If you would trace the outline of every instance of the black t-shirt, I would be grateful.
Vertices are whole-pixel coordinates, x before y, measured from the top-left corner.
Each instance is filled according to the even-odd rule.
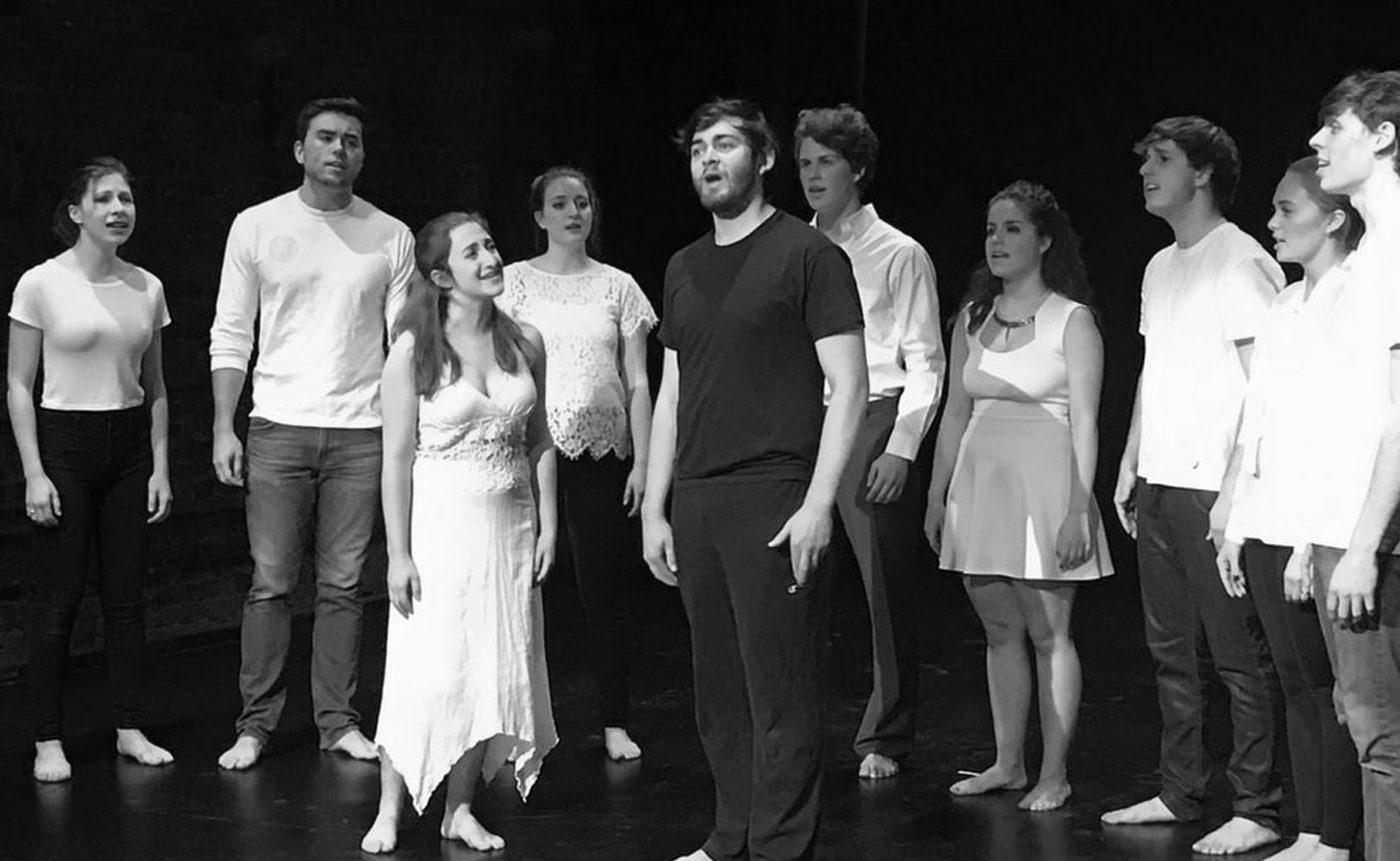
[[[861,330],[863,316],[851,265],[844,252],[810,225],[779,210],[740,242],[718,247],[712,232],[676,253],[667,265],[660,341],[677,353],[679,369],[676,480],[810,480],[818,449],[823,415],[824,378],[813,342],[830,335]]]

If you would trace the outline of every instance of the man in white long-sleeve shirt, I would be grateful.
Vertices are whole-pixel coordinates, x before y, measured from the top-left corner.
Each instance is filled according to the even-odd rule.
[[[379,394],[386,326],[396,315],[413,269],[413,237],[406,226],[352,193],[363,163],[364,108],[352,98],[315,99],[300,111],[293,153],[305,171],[301,187],[239,213],[231,228],[224,259],[210,348],[214,398],[213,465],[221,483],[247,488],[246,510],[253,574],[243,613],[240,686],[243,702],[235,744],[218,759],[225,769],[245,769],[257,762],[287,699],[283,671],[290,638],[290,597],[309,543],[314,546],[316,594],[311,677],[313,705],[322,748],[372,761],[377,751],[358,729],[359,717],[350,702],[356,687],[361,620],[358,585],[378,509],[381,450]],[[246,457],[232,422],[255,341],[254,324],[258,329]]]
[[[873,206],[862,201],[874,173],[879,141],[862,112],[849,105],[800,112],[795,132],[797,167],[808,203],[816,212],[812,223],[848,254],[858,286],[865,321],[864,338],[869,377],[869,401],[836,499],[839,516],[862,575],[872,624],[873,689],[854,743],[862,778],[879,779],[893,776],[913,746],[918,673],[916,596],[916,567],[922,542],[920,482],[908,477],[939,398],[945,362],[940,331],[935,269],[920,243],[879,218]]]

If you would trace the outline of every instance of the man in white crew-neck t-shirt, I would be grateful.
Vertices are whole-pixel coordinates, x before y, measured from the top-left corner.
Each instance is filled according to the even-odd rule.
[[[246,515],[254,573],[243,611],[240,686],[243,702],[235,744],[218,759],[223,769],[245,769],[255,764],[279,720],[286,698],[284,666],[290,639],[290,598],[307,548],[314,548],[316,591],[311,678],[313,706],[322,748],[365,760],[377,759],[376,749],[358,729],[359,717],[350,702],[356,688],[361,622],[358,583],[379,508],[379,483],[382,458],[379,404],[386,326],[396,316],[413,270],[413,237],[406,226],[352,193],[364,160],[364,109],[356,99],[329,98],[312,101],[299,114],[293,153],[304,172],[301,187],[241,212],[232,224],[225,254],[210,348],[215,407],[213,461],[220,482],[247,488]],[[246,454],[234,430],[233,420],[255,340],[258,331]]]
[[[1129,435],[1120,467],[1114,501],[1124,528],[1137,539],[1139,575],[1147,643],[1154,659],[1162,720],[1160,793],[1154,798],[1103,815],[1105,825],[1190,822],[1203,818],[1208,774],[1202,740],[1205,705],[1200,663],[1208,657],[1229,694],[1234,744],[1228,771],[1234,791],[1233,818],[1192,845],[1195,852],[1216,855],[1242,853],[1279,840],[1281,788],[1274,764],[1274,673],[1251,597],[1227,596],[1218,579],[1214,558],[1224,525],[1213,514],[1239,423],[1253,341],[1284,278],[1279,266],[1254,239],[1225,218],[1241,169],[1237,148],[1224,129],[1200,117],[1177,117],[1159,121],[1137,146],[1146,209],[1172,226],[1175,242],[1152,257],[1144,274],[1140,331],[1145,340],[1145,356]]]

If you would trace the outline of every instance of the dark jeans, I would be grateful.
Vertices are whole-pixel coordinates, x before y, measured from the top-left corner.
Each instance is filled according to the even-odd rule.
[[[1226,594],[1218,578],[1213,544],[1208,540],[1208,514],[1216,493],[1163,486],[1140,481],[1137,487],[1138,562],[1146,641],[1154,660],[1163,727],[1160,752],[1161,798],[1174,815],[1186,821],[1201,818],[1208,776],[1203,739],[1205,705],[1203,668],[1209,661],[1229,693],[1233,740],[1227,775],[1233,790],[1233,814],[1277,830],[1282,787],[1273,769],[1275,678],[1260,622],[1251,597],[1233,598]]]
[[[250,423],[247,445],[246,516],[253,567],[252,582],[243,609],[240,687],[244,705],[236,732],[265,741],[278,724],[286,699],[284,665],[290,641],[291,608],[289,604],[308,545],[314,544],[316,591],[311,674],[312,700],[323,749],[358,725],[359,716],[350,703],[356,688],[362,615],[359,593],[360,575],[379,510],[379,490],[382,453],[380,429],[343,429],[288,426],[255,417]]]
[[[678,483],[673,494],[673,525],[680,588],[691,630],[697,726],[716,787],[715,825],[703,848],[716,861],[813,858],[819,821],[822,736],[820,675],[828,609],[826,577],[819,571],[804,590],[788,591],[793,582],[787,548],[769,549],[766,544],[801,503],[806,491],[803,482]]]
[[[1362,814],[1361,777],[1354,746],[1334,706],[1334,677],[1324,630],[1328,626],[1325,618],[1320,621],[1315,603],[1290,603],[1283,599],[1283,574],[1293,549],[1251,541],[1244,545],[1243,562],[1250,592],[1262,623],[1286,702],[1287,738],[1298,812],[1298,831],[1320,835],[1323,845],[1348,850],[1354,844]],[[1325,597],[1325,590],[1314,593]]]
[[[153,469],[148,410],[141,408],[92,412],[38,409],[37,428],[41,462],[59,497],[61,515],[57,526],[33,528],[35,575],[32,598],[28,675],[36,710],[35,740],[62,740],[64,720],[62,698],[69,643],[94,549],[97,555],[98,584],[104,619],[104,635],[114,718],[118,728],[140,728],[142,715],[138,691],[145,635],[142,584],[147,557],[147,486]]]
[[[1365,859],[1400,859],[1400,558],[1384,554],[1379,560],[1380,569],[1376,592],[1377,613],[1371,624],[1357,630],[1343,628],[1328,620],[1339,691],[1346,723],[1359,756],[1364,804]],[[1314,552],[1315,593],[1324,596],[1342,552],[1333,548],[1317,546]]]
[[[923,540],[920,505],[924,487],[912,462],[902,496],[887,504],[875,504],[866,500],[867,480],[871,464],[883,454],[898,412],[898,398],[892,397],[870,402],[858,430],[853,452],[837,494],[837,511],[862,577],[871,623],[873,670],[872,691],[853,745],[860,757],[874,752],[893,758],[904,758],[913,749],[919,672],[916,567]]]
[[[578,591],[593,642],[593,659],[599,695],[601,726],[623,728],[627,727],[631,641],[630,577],[640,549],[622,503],[630,463],[609,454],[598,460],[587,454],[577,459],[558,458],[560,504],[566,524]]]

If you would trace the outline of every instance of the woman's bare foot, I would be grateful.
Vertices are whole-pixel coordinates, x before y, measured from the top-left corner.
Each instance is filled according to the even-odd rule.
[[[33,770],[35,780],[49,783],[62,782],[71,779],[72,772],[71,765],[66,756],[61,741],[57,740],[35,742],[36,753]]]
[[[363,761],[377,761],[379,757],[378,748],[366,738],[360,730],[356,728],[349,730],[340,736],[327,750],[343,753],[355,759]]]
[[[1212,855],[1228,855],[1248,852],[1278,841],[1281,837],[1277,832],[1249,819],[1236,816],[1192,845],[1192,851],[1199,854]]]
[[[858,774],[860,778],[878,780],[896,776],[900,771],[900,765],[896,760],[878,753],[869,753],[863,758],[859,767]]]
[[[174,762],[174,757],[169,751],[152,743],[140,729],[125,729],[117,728],[116,733],[116,750],[118,754],[131,759],[140,764],[148,766],[162,766]]]
[[[624,728],[614,727],[605,727],[603,731],[605,747],[608,758],[615,761],[628,761],[640,758],[642,752],[640,747],[630,736]]]
[[[398,824],[399,817],[397,810],[388,810],[381,808],[378,812],[376,818],[361,841],[361,850],[367,853],[376,854],[392,853],[396,847]]]
[[[1018,808],[1032,812],[1045,812],[1055,810],[1063,807],[1071,794],[1071,787],[1068,781],[1063,778],[1048,780],[1042,778],[1018,803]]]
[[[957,796],[974,796],[996,791],[1021,789],[1025,787],[1027,780],[1024,769],[1009,769],[995,764],[990,768],[976,775],[954,783],[949,789],[950,794]]]
[[[504,839],[486,829],[474,816],[467,805],[460,805],[453,811],[446,811],[440,832],[442,838],[450,840],[460,840],[473,849],[480,851],[498,850],[505,847]]]
[[[1101,823],[1109,825],[1129,825],[1178,823],[1185,821],[1176,816],[1165,804],[1159,795],[1150,799],[1122,808],[1104,813],[1101,817]]]
[[[674,859],[674,861],[714,861],[703,849],[699,849],[691,853]]]
[[[228,770],[245,770],[258,763],[263,747],[263,742],[254,736],[246,735],[241,735],[230,748],[220,755],[218,763],[221,768]]]

